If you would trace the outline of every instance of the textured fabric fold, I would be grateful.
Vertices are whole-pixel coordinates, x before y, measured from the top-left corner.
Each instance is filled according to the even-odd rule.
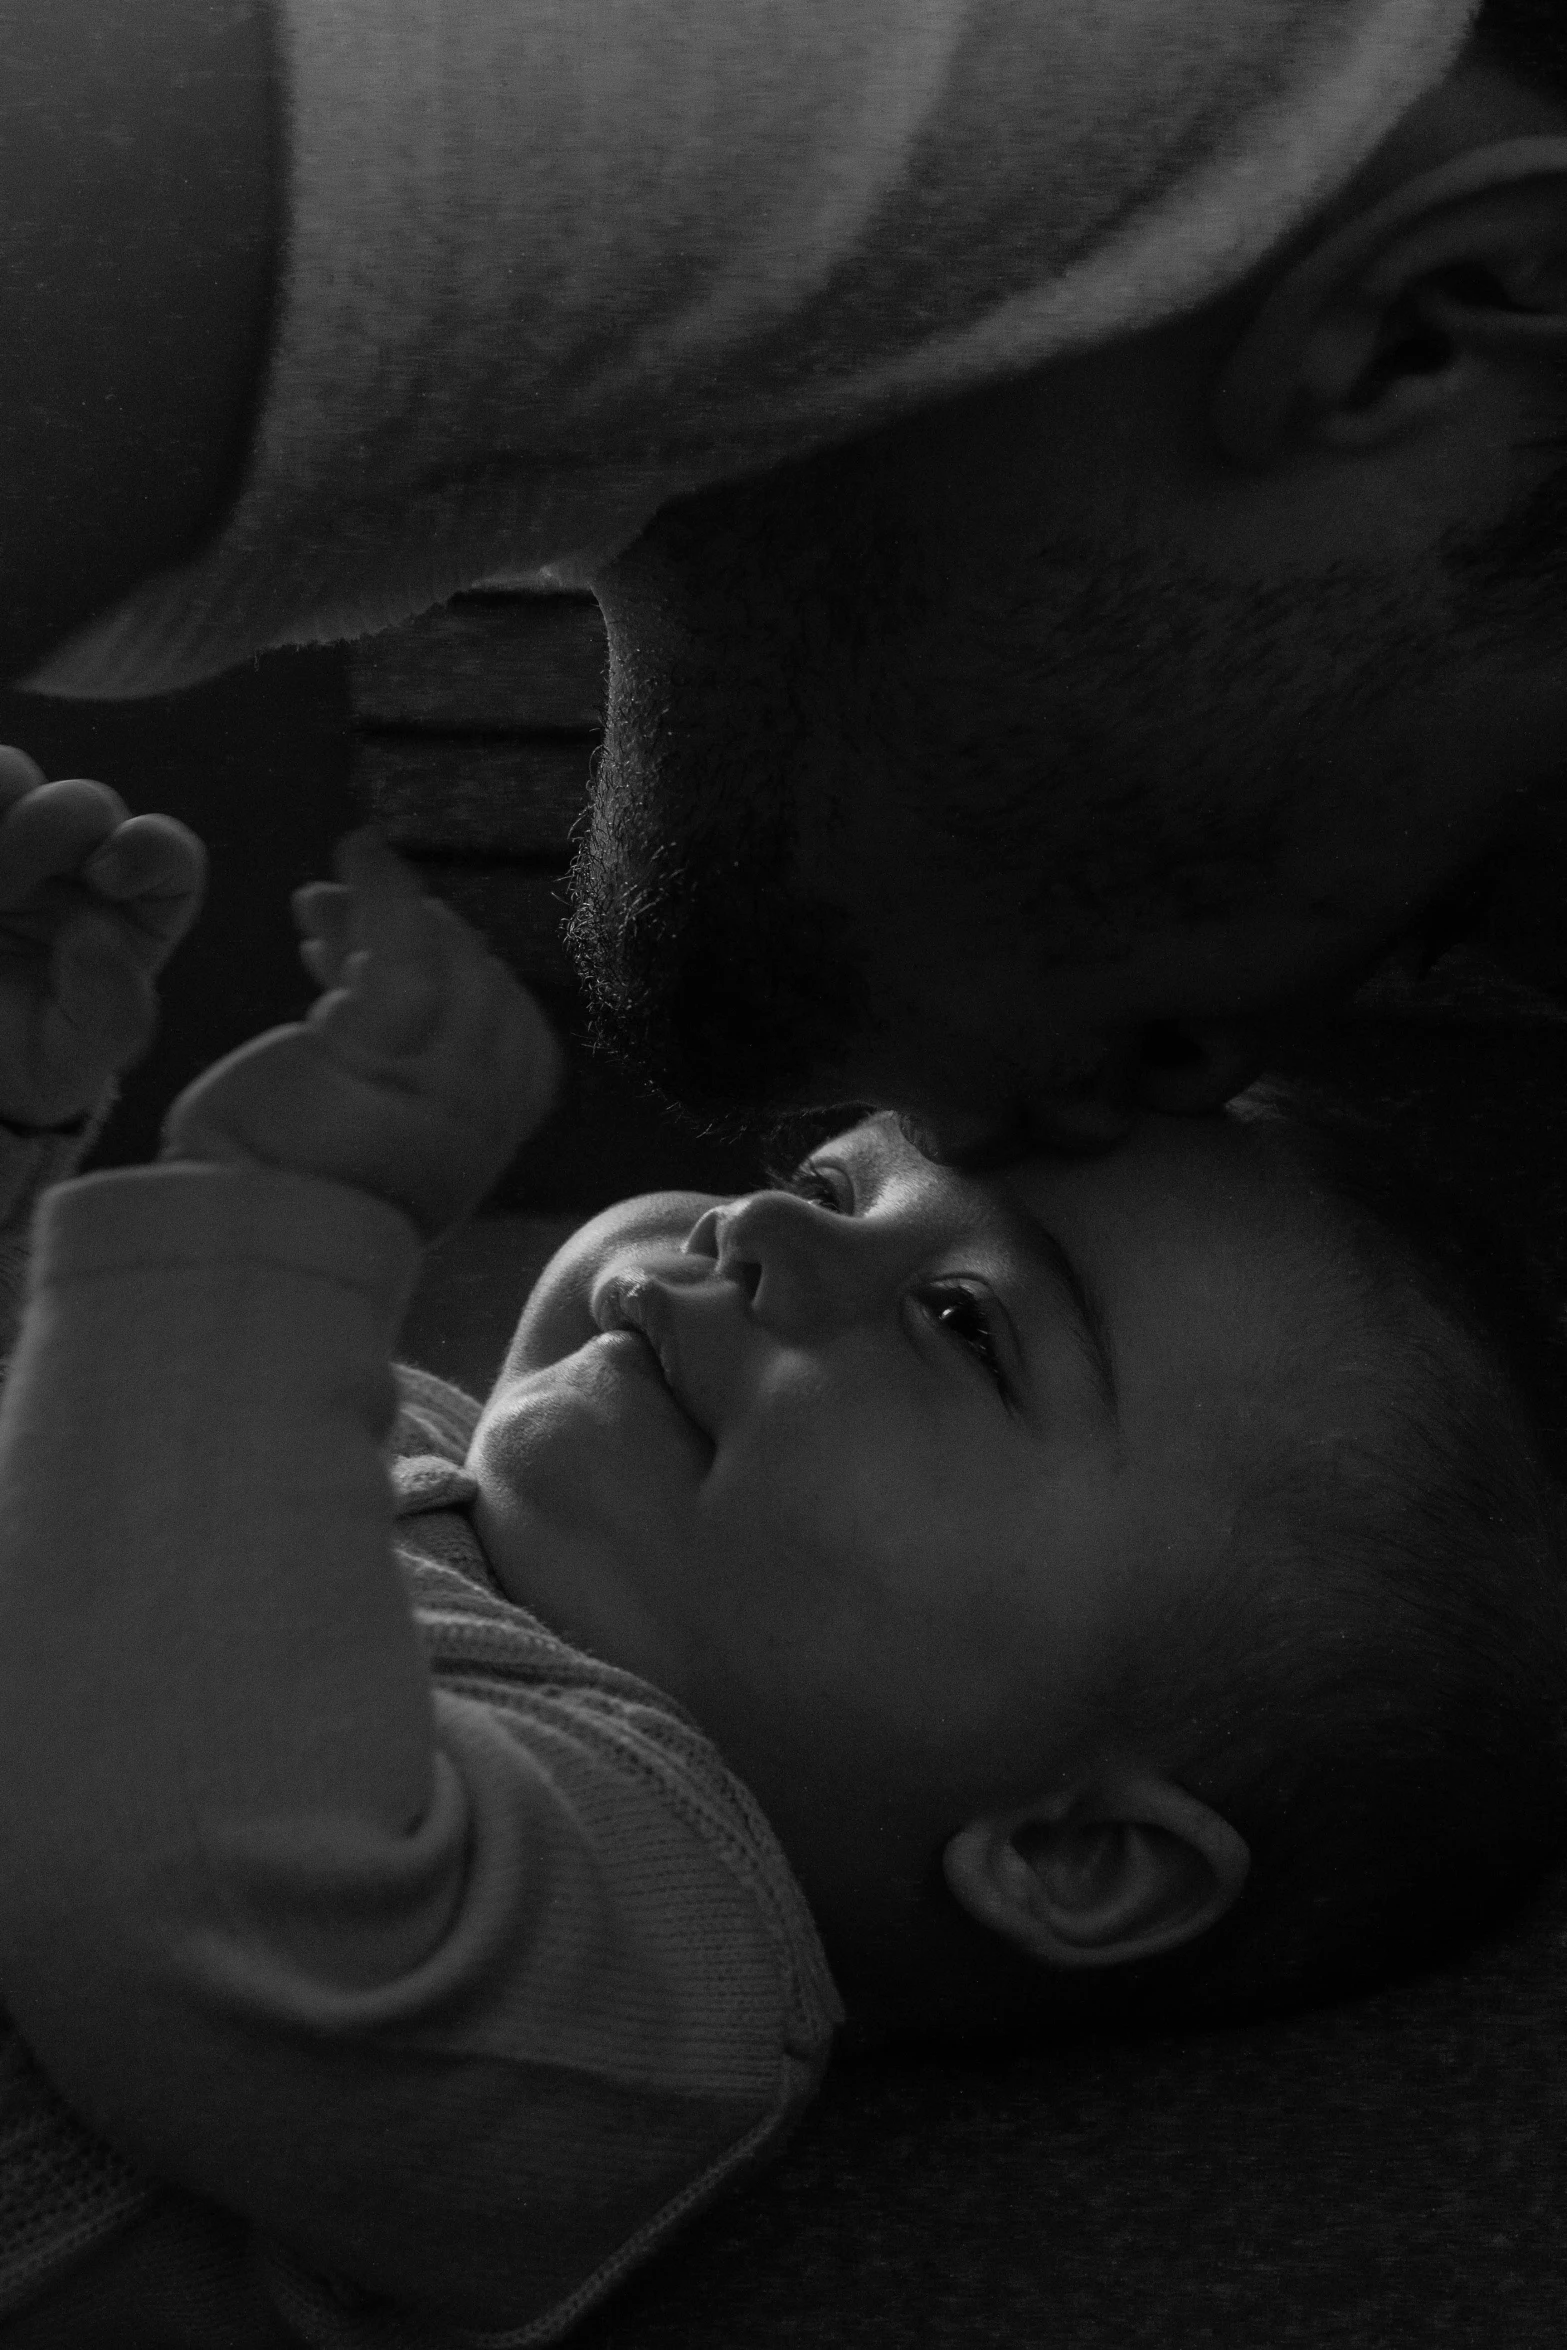
[[[237,501],[211,547],[60,647],[29,683],[63,696],[133,696],[191,684],[267,647],[328,641],[387,627],[489,576],[551,567],[571,579],[629,541],[669,497],[859,433],[919,405],[1181,314],[1232,284],[1337,191],[1458,54],[1477,0],[753,0],[467,0],[275,0],[288,155],[282,283],[260,419]]]

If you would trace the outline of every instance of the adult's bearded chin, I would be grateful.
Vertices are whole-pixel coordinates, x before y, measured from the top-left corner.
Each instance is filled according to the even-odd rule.
[[[798,885],[790,795],[752,777],[708,782],[680,773],[658,736],[628,751],[612,725],[595,783],[591,822],[571,867],[572,914],[566,935],[586,997],[592,1041],[714,1136],[739,1141],[782,1113],[841,1094],[834,1078],[868,1021],[868,988],[849,913]]]

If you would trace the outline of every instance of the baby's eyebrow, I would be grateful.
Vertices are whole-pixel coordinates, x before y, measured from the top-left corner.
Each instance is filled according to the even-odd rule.
[[[1027,1254],[1064,1295],[1073,1315],[1078,1341],[1087,1361],[1103,1408],[1118,1422],[1119,1396],[1107,1318],[1100,1294],[1085,1277],[1054,1233],[1019,1203],[1014,1203],[1018,1234]]]

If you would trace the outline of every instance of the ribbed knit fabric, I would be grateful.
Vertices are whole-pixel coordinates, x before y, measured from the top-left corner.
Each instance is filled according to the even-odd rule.
[[[30,683],[62,696],[135,696],[192,684],[272,645],[329,641],[391,625],[490,575],[556,565],[570,579],[630,540],[669,497],[861,432],[919,405],[1181,314],[1234,283],[1336,192],[1459,52],[1478,0],[747,0],[274,0],[284,87],[287,229],[275,334],[258,427],[236,504],[212,547],[58,649]]]
[[[465,1455],[479,1406],[430,1374],[376,1369],[418,1253],[397,1212],[332,1184],[195,1167],[123,1170],[57,1186],[42,1201],[30,1300],[0,1408],[0,1786],[0,1983],[15,2024],[0,2036],[0,2324],[14,2311],[49,2346],[122,2310],[128,2343],[154,2290],[180,2346],[226,2292],[246,2350],[283,2324],[320,2350],[416,2350],[551,2342],[724,2182],[777,2147],[818,2084],[841,2011],[806,1904],[764,1819],[691,1719],[656,1689],[571,1647],[498,1591],[472,1527]]]
[[[0,2321],[156,2201],[157,2185],[102,2144],[67,2108],[27,2052],[13,2028],[0,2019]]]

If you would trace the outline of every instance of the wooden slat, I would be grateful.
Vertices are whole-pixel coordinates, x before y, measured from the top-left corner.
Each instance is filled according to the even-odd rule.
[[[565,997],[575,995],[575,974],[560,934],[568,915],[565,882],[558,876],[498,868],[488,871],[444,864],[439,858],[419,858],[420,877],[430,891],[444,899],[485,937],[489,945],[526,983]]]
[[[354,748],[351,784],[364,817],[384,827],[393,845],[412,854],[488,855],[498,858],[568,854],[572,827],[587,805],[593,744],[590,740],[493,742],[397,735],[360,737]]]
[[[499,599],[462,597],[404,626],[357,643],[350,657],[350,695],[355,722],[457,731],[594,730],[603,722],[608,652],[597,603],[586,597],[515,595]]]

